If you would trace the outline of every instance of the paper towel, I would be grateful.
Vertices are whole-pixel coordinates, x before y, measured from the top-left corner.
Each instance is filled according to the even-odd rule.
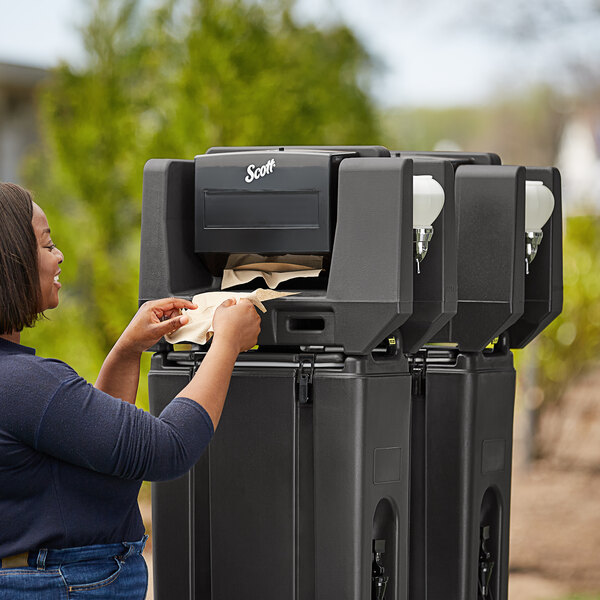
[[[182,342],[188,342],[204,344],[212,337],[213,332],[212,323],[215,311],[225,300],[232,298],[237,299],[246,298],[265,314],[266,309],[263,303],[272,299],[296,294],[298,292],[279,292],[271,290],[259,289],[252,292],[208,292],[194,296],[192,300],[199,308],[181,311],[189,318],[189,322],[173,333],[165,336],[166,341],[172,344]]]
[[[288,254],[279,256],[269,257],[256,254],[231,254],[228,259],[223,275],[221,289],[227,289],[234,286],[246,283],[257,277],[262,277],[270,289],[274,289],[284,281],[300,277],[317,277],[322,270],[323,257],[311,255],[294,255]]]

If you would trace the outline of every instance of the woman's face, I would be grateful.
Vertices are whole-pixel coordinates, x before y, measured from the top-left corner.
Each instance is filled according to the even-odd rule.
[[[59,303],[58,292],[61,286],[58,280],[61,270],[58,265],[63,262],[64,257],[61,251],[54,245],[50,236],[50,230],[46,216],[40,207],[35,203],[33,203],[33,212],[32,223],[38,245],[38,265],[41,295],[41,303],[40,312],[57,307]]]

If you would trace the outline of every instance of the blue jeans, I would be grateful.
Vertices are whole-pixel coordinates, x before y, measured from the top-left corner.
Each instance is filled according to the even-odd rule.
[[[0,568],[0,600],[67,600],[82,599],[90,600],[105,599],[144,600],[146,594],[148,578],[147,567],[142,553],[147,537],[139,541],[86,546],[66,549],[44,549],[29,553],[28,567]]]

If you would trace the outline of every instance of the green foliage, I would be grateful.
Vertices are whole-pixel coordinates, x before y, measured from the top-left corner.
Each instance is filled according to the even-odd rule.
[[[40,119],[44,144],[27,165],[27,181],[49,219],[53,238],[65,255],[60,308],[48,315],[51,321],[23,334],[23,342],[36,346],[41,354],[65,359],[84,376],[93,380],[104,356],[137,308],[142,171],[146,159],[157,157],[191,158],[214,145],[311,144],[374,143],[378,140],[374,108],[360,84],[372,69],[370,58],[349,29],[340,25],[325,30],[296,24],[291,15],[292,1],[277,0],[261,3],[238,0],[164,0],[151,10],[136,0],[96,0],[88,26],[82,29],[88,56],[83,68],[64,64],[54,71],[42,94]]]
[[[539,362],[538,371],[538,383],[548,400],[556,400],[570,379],[574,378],[596,361],[600,351],[600,304],[597,300],[600,296],[600,218],[588,216],[567,218],[564,245],[564,304],[562,313],[541,335],[536,343],[537,358]]]

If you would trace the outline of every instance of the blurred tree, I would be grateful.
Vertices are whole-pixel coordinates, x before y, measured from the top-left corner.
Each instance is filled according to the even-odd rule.
[[[488,115],[486,110],[472,107],[455,107],[451,108],[392,108],[382,110],[380,114],[383,139],[382,144],[397,150],[408,150],[433,151],[441,140],[451,141],[459,147],[465,149],[475,149],[471,142],[472,137],[480,136],[485,129]]]
[[[501,99],[492,105],[487,121],[488,125],[485,135],[488,140],[493,140],[496,147],[505,164],[514,164],[534,166],[553,165],[557,157],[564,125],[569,115],[569,103],[562,95],[547,84],[540,84],[515,97]]]
[[[60,309],[48,315],[51,321],[24,334],[23,341],[37,347],[41,354],[65,359],[87,378],[94,379],[102,359],[136,310],[142,173],[144,161],[153,157],[191,158],[213,145],[312,144],[376,143],[377,137],[375,111],[362,86],[373,68],[370,57],[347,27],[335,26],[324,30],[297,24],[292,17],[293,0],[270,0],[262,3],[240,0],[164,0],[150,8],[139,0],[95,0],[89,22],[82,30],[88,57],[82,67],[64,64],[55,70],[41,98],[41,124],[44,143],[28,163],[27,180],[48,216],[53,238],[65,254]]]
[[[490,0],[479,0],[480,9],[471,15],[470,26],[480,28],[490,35],[505,39],[511,39],[521,42],[532,43],[546,40],[549,34],[564,34],[573,27],[592,22],[596,24],[600,23],[600,4],[595,0],[507,0],[501,4]],[[435,3],[440,0],[431,0]],[[463,4],[469,1],[462,0]],[[460,23],[465,24],[462,19]]]
[[[409,0],[406,7],[413,12],[407,14],[415,20],[426,14],[435,31],[442,29],[464,39],[486,38],[488,51],[499,50],[504,57],[506,68],[504,73],[505,85],[518,89],[529,81],[545,82],[562,91],[569,89],[573,93],[597,92],[600,85],[600,37],[598,33],[600,26],[600,3],[596,0],[507,0],[500,2],[493,0],[457,0],[450,4],[443,0]]]
[[[532,166],[551,165],[556,159],[563,127],[568,113],[568,102],[557,92],[547,85],[539,85],[528,90],[526,94],[513,97],[502,97],[486,106],[475,107],[427,108],[418,109],[408,108],[391,108],[381,112],[382,143],[394,148],[432,151],[442,142],[451,142],[458,148],[468,151],[490,151],[499,154],[504,164],[516,164]]]

